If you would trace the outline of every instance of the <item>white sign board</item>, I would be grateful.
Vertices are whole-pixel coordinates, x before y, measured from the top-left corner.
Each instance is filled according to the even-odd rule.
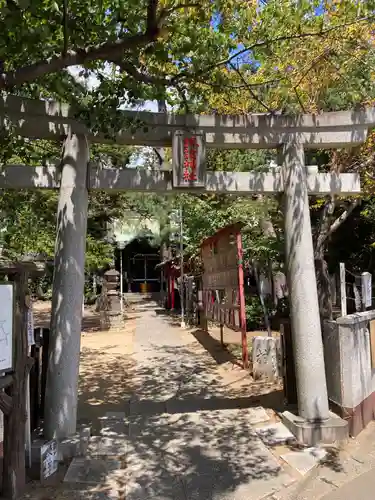
[[[58,467],[57,446],[57,440],[52,440],[42,446],[40,450],[41,450],[41,479],[46,479],[57,471]]]
[[[371,273],[367,272],[363,272],[361,276],[362,294],[362,303],[365,308],[371,307],[372,303],[372,277]]]
[[[29,306],[27,313],[27,327],[28,345],[29,347],[35,344],[34,331],[33,312],[32,305]]]
[[[13,331],[14,289],[12,284],[2,283],[0,286],[0,373],[12,370],[13,366]]]

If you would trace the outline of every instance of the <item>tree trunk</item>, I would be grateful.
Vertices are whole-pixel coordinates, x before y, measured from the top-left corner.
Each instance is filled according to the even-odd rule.
[[[319,230],[315,238],[315,263],[317,283],[320,314],[322,320],[327,319],[333,319],[333,307],[331,293],[330,278],[327,263],[324,258],[325,252],[329,238],[347,219],[353,211],[360,203],[360,199],[353,200],[350,205],[337,219],[332,222],[333,215],[336,207],[336,202],[335,198],[331,198],[326,204],[322,212]]]
[[[265,236],[276,239],[277,235],[272,222],[271,219],[267,218],[263,218],[262,220],[261,218],[260,224],[263,232]]]
[[[28,370],[28,363],[27,328],[26,315],[25,294],[27,283],[27,274],[22,272],[17,277],[15,283],[15,319],[14,323],[15,353],[14,380],[7,392],[11,399],[11,405],[9,413],[5,413],[4,424],[4,448],[3,471],[3,496],[12,500],[16,500],[22,493],[25,487],[25,433],[26,411],[26,385]]]
[[[315,269],[317,281],[318,296],[319,306],[320,315],[322,320],[329,319],[333,319],[333,307],[331,293],[330,282],[330,278],[328,270],[328,266],[326,260],[324,259],[324,255],[320,254],[321,255],[315,255]]]

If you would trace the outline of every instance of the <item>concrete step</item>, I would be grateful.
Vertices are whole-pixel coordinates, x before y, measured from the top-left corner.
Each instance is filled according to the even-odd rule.
[[[296,438],[282,422],[272,423],[273,424],[264,425],[256,430],[259,437],[267,446],[274,446],[284,444],[289,444],[296,443]]]

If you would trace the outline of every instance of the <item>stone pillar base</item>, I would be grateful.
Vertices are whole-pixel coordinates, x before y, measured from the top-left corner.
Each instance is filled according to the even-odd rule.
[[[295,436],[298,441],[299,442],[305,445],[314,446],[321,443],[328,444],[332,444],[336,442],[342,442],[348,440],[348,423],[337,415],[331,412],[329,417],[327,420],[314,422],[309,422],[298,416],[288,411],[284,411],[280,416],[284,424]]]

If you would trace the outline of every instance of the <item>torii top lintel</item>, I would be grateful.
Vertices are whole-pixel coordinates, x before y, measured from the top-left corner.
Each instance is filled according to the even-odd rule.
[[[94,133],[83,123],[79,121],[73,107],[52,101],[26,99],[11,95],[2,95],[0,99],[0,121],[4,126],[10,121],[20,135],[31,138],[54,139],[72,133],[85,134],[90,141],[98,143],[114,142],[126,145],[140,145],[158,147],[167,147],[171,145],[173,132],[179,130],[201,131],[205,133],[207,147],[226,149],[258,149],[275,148],[294,139],[303,144],[309,149],[336,148],[362,143],[366,140],[368,129],[375,127],[375,108],[365,108],[360,110],[323,113],[319,114],[284,115],[276,114],[216,115],[183,115],[130,111],[123,111],[124,117],[139,120],[142,124],[138,131],[123,130],[117,133],[115,139],[111,141],[104,133]]]

